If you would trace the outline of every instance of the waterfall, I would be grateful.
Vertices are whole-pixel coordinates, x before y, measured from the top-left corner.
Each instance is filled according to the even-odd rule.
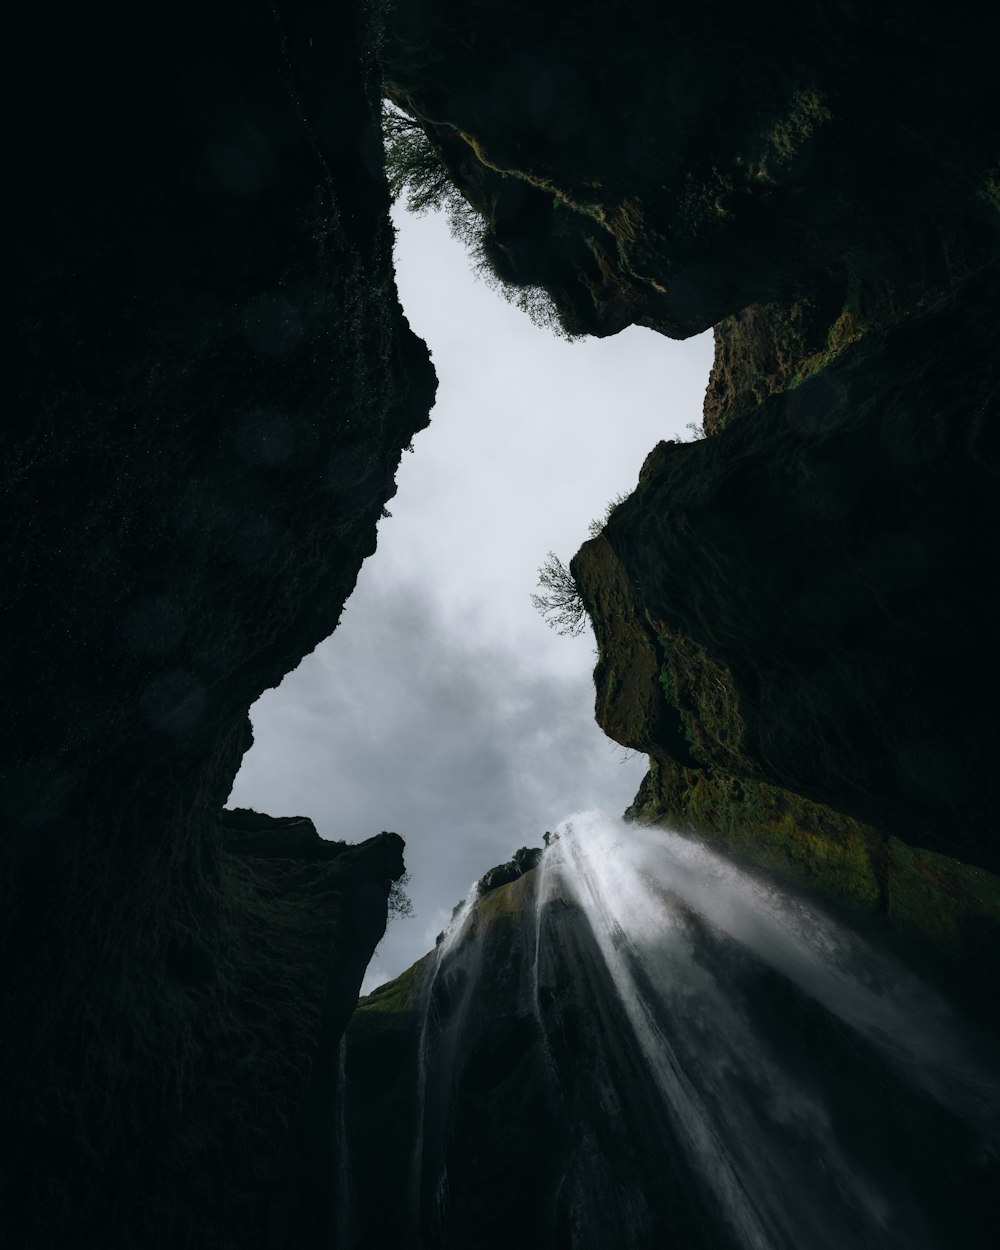
[[[965,1043],[947,1004],[903,968],[809,905],[759,881],[697,842],[662,830],[632,826],[599,813],[578,814],[558,829],[548,870],[585,914],[668,1117],[740,1245],[752,1250],[800,1246],[840,1248],[857,1244],[919,1246],[925,1234],[838,1141],[820,1083],[800,1077],[757,1023],[746,996],[762,966],[779,974],[880,1052],[903,1076],[988,1136],[997,1134],[997,1085]]]
[[[411,1142],[394,1173],[385,1163],[386,1134],[373,1131],[388,1071],[348,1048],[348,1086],[354,1089],[352,1178],[371,1178],[350,1224],[358,1246],[453,1247],[600,1250],[609,1245],[648,1250],[672,1242],[696,1250],[968,1250],[991,1245],[1000,1101],[994,1070],[943,999],[895,960],[813,905],[755,877],[691,838],[590,812],[577,814],[557,827],[537,869],[480,899],[472,889],[432,954],[416,966],[405,1020],[387,1008],[380,1027],[376,993],[366,1014],[365,1046],[410,1031],[412,1095],[392,1094],[390,1136]],[[401,1214],[395,1225],[379,1211],[389,1194]]]
[[[700,1006],[706,1007],[717,999],[698,970],[697,942],[692,935],[701,921],[702,942],[724,935],[735,943],[735,950],[773,968],[880,1049],[906,1072],[907,1078],[987,1132],[997,1134],[997,1082],[969,1048],[956,1019],[945,1001],[899,964],[811,905],[753,877],[695,840],[662,830],[630,825],[600,813],[586,813],[569,820],[557,849],[559,874],[587,914],[597,940],[607,946],[609,930],[621,934],[660,1002],[678,1008],[685,982],[693,977],[701,983]]]
[[[428,1068],[427,1058],[428,1034],[436,1004],[435,991],[443,961],[461,935],[478,896],[478,882],[473,882],[436,944],[430,968],[421,984],[420,1028],[417,1052],[417,1074],[416,1079],[417,1101],[416,1124],[408,1202],[415,1245],[419,1246],[419,1231],[421,1224],[421,1197],[423,1189],[424,1149],[426,1135]],[[443,1178],[439,1183],[439,1188],[446,1192],[446,1183]]]

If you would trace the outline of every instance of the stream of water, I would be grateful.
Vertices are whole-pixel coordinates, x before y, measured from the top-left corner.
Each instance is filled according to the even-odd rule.
[[[485,1247],[512,1236],[531,1248],[653,1247],[669,1232],[687,1247],[739,1250],[952,1250],[991,1243],[974,1211],[1000,1144],[998,1083],[989,1059],[939,995],[890,957],[814,906],[744,872],[696,840],[591,812],[576,815],[559,826],[537,869],[503,896],[479,900],[472,890],[424,969],[416,1002],[414,1123],[405,1177],[407,1246],[466,1246],[483,1202],[491,1206],[491,1228],[474,1233]]]
[[[746,874],[696,841],[659,830],[630,826],[596,812],[566,821],[548,854],[548,873],[540,881],[539,911],[556,892],[572,899],[586,916],[649,1070],[652,1085],[741,1246],[757,1250],[782,1245],[839,1248],[859,1244],[922,1245],[925,1233],[889,1186],[880,1183],[855,1153],[845,1150],[816,1073],[800,1073],[757,1020],[747,993],[755,964],[771,968],[882,1054],[903,1080],[917,1086],[995,1145],[999,1125],[996,1081],[979,1060],[945,1002],[902,967],[814,908]]]

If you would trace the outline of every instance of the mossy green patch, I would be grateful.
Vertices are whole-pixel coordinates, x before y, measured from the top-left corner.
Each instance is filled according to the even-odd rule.
[[[535,886],[533,871],[529,871],[513,881],[494,890],[477,900],[469,919],[470,935],[480,935],[487,929],[493,932],[496,928],[515,924],[525,908],[530,906]]]
[[[879,845],[880,835],[848,817],[786,791],[755,780],[735,778],[714,768],[692,770],[671,762],[651,761],[650,778],[629,814],[644,821],[661,821],[708,836],[715,843],[745,854],[755,862],[801,884],[821,888],[823,893],[855,908],[869,912],[879,906],[880,888],[873,849]]]
[[[663,658],[658,677],[667,702],[675,708],[680,718],[683,742],[663,743],[672,758],[685,765],[713,763],[740,774],[752,774],[757,770],[745,748],[748,732],[748,704],[732,671],[706,649],[664,622],[646,615],[656,632],[656,644]]]
[[[870,917],[891,934],[899,947],[948,980],[953,976],[977,988],[1000,968],[996,938],[1000,931],[1000,876],[940,854],[913,847],[881,831],[802,796],[756,780],[735,778],[713,768],[696,770],[650,758],[650,771],[627,815],[633,819],[697,833],[709,843],[787,884],[828,901],[849,913]]]
[[[799,89],[792,93],[786,112],[779,118],[765,135],[760,155],[751,170],[751,176],[766,180],[772,180],[770,170],[789,165],[800,153],[808,141],[821,126],[832,118],[832,113],[819,92],[814,89]]]
[[[623,570],[606,538],[600,534],[584,545],[571,562],[571,569],[594,625],[599,652],[594,678],[596,690],[595,716],[604,731],[623,746],[642,751],[652,750],[656,740],[655,729],[669,709],[658,681],[660,662],[652,629],[636,612],[634,597]]]
[[[377,988],[370,994],[360,999],[355,1014],[353,1028],[358,1019],[372,1013],[384,1013],[397,1014],[414,1010],[420,980],[433,956],[429,953],[393,980]]]
[[[984,181],[981,197],[994,211],[1000,214],[1000,165],[995,165],[987,174]]]
[[[414,1059],[413,1052],[425,1005],[426,980],[433,972],[436,954],[431,951],[397,977],[360,1000],[350,1022],[348,1036],[352,1067],[357,1071],[359,1066],[374,1071],[384,1064],[384,1073],[378,1080],[384,1083],[388,1078],[395,1090],[395,1095],[404,1104],[410,1099],[412,1082],[406,1069]]]
[[[911,847],[894,837],[890,842],[890,859],[887,886],[888,914],[894,927],[933,938],[936,943],[959,954],[984,931],[1000,932],[1000,876],[949,857]],[[1000,963],[1000,949],[993,947],[993,961]]]

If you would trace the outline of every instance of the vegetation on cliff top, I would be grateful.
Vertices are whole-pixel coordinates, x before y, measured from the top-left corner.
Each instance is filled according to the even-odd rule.
[[[487,219],[459,189],[439,148],[432,143],[430,127],[417,121],[387,98],[383,101],[382,122],[387,175],[393,199],[402,201],[410,213],[420,216],[430,211],[445,211],[452,236],[465,246],[475,274],[506,300],[526,314],[534,324],[572,342],[581,335],[561,316],[549,293],[537,284],[514,282],[509,268],[503,264],[492,240]]]
[[[589,619],[587,609],[575,579],[570,571],[554,552],[550,551],[538,572],[538,582],[540,593],[531,593],[531,602],[550,628],[560,635],[579,636],[584,632]]]

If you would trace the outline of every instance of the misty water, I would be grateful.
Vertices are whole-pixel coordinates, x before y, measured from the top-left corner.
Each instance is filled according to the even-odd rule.
[[[996,1163],[998,1090],[988,1058],[942,998],[893,959],[812,905],[746,873],[696,840],[591,812],[574,815],[556,830],[539,866],[513,887],[510,901],[470,894],[421,970],[412,1008],[414,1097],[394,1131],[408,1138],[396,1179],[399,1245],[502,1245],[505,1234],[530,1246],[654,1246],[669,1234],[681,1245],[776,1250],[859,1247],[909,1248],[990,1244],[969,1195]],[[468,1224],[477,1202],[490,1208],[495,1230],[470,1243]],[[352,1245],[375,1245],[378,1236],[355,1214]],[[365,1148],[344,1163],[356,1183]],[[518,1192],[507,1217],[497,1187]]]
[[[540,912],[550,891],[568,893],[587,916],[649,1070],[651,1086],[741,1245],[757,1249],[777,1245],[845,1247],[863,1235],[870,1244],[919,1245],[920,1232],[869,1168],[844,1153],[816,1082],[801,1077],[756,1024],[743,991],[754,965],[773,968],[881,1053],[903,1076],[985,1133],[996,1108],[996,1089],[967,1048],[945,1004],[909,974],[812,908],[760,883],[691,840],[589,814],[568,823],[550,855],[552,865],[541,876]]]

